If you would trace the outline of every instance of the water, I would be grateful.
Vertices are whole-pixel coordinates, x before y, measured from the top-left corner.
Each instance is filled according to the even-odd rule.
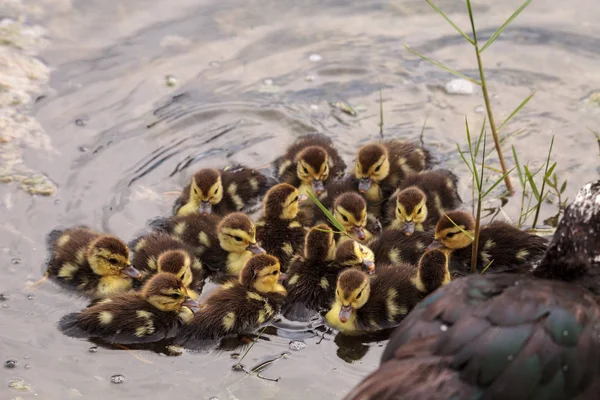
[[[248,370],[289,350],[291,340],[303,340],[306,347],[274,362],[261,374],[277,383],[232,370],[234,349],[220,353],[188,352],[173,358],[151,352],[114,350],[100,347],[90,352],[91,343],[64,337],[54,327],[61,316],[85,306],[47,282],[30,298],[24,283],[39,279],[45,256],[44,235],[58,225],[85,224],[129,238],[142,230],[147,218],[167,214],[177,191],[196,168],[241,162],[254,167],[267,166],[297,135],[318,130],[332,136],[349,164],[358,145],[379,136],[379,86],[383,97],[385,137],[401,136],[418,140],[425,119],[424,142],[447,167],[466,177],[454,143],[464,143],[464,115],[477,127],[483,118],[479,88],[473,95],[448,95],[443,88],[453,77],[408,53],[404,43],[469,75],[475,74],[472,50],[424,1],[296,1],[182,0],[174,4],[152,0],[136,0],[127,2],[35,0],[41,11],[35,18],[49,30],[49,44],[40,56],[52,69],[50,88],[35,104],[34,114],[51,139],[51,149],[23,146],[23,160],[30,168],[45,173],[59,187],[54,197],[32,197],[12,185],[0,185],[0,358],[17,361],[15,369],[0,368],[0,389],[0,398],[115,398],[140,399],[160,393],[206,399],[339,398],[377,365],[384,340],[359,343],[340,336],[282,337],[266,333],[243,362]],[[493,103],[499,122],[535,89],[536,96],[503,133],[526,131],[507,140],[517,148],[522,162],[541,165],[552,135],[556,135],[554,159],[558,162],[557,174],[569,183],[566,195],[572,198],[582,184],[598,177],[598,146],[588,128],[600,130],[600,106],[586,100],[600,88],[600,29],[596,23],[600,15],[595,0],[581,0],[576,7],[562,1],[534,2],[484,55]],[[520,4],[513,0],[505,2],[477,1],[475,11],[483,40]],[[465,29],[469,26],[462,3],[445,0],[437,2]],[[345,102],[358,112],[356,118],[328,105],[332,102]],[[505,215],[515,220],[520,205],[513,199],[504,207]],[[470,199],[468,180],[461,180],[462,198]],[[127,377],[120,385],[111,384],[111,376]],[[542,211],[544,218],[556,213],[552,205]]]

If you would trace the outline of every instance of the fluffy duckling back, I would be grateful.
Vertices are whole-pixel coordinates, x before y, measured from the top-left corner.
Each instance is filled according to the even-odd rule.
[[[47,236],[47,243],[49,255],[46,274],[49,278],[64,288],[78,293],[93,299],[101,298],[129,290],[133,284],[133,280],[141,278],[141,273],[131,266],[129,262],[129,250],[125,243],[115,236],[102,234],[83,226],[62,230],[54,230]]]
[[[226,283],[210,294],[192,320],[182,331],[180,337],[182,342],[198,340],[214,340],[225,336],[243,333],[250,333],[277,315],[286,295],[286,289],[279,283],[280,267],[278,260],[274,257],[266,254],[252,256],[245,265],[238,281]]]
[[[328,324],[343,333],[353,335],[385,329],[397,325],[406,315],[413,308],[421,301],[423,297],[440,286],[449,282],[448,259],[444,251],[435,250],[423,256],[417,268],[408,265],[378,266],[375,274],[370,277],[359,269],[347,269],[338,276],[335,299],[326,317]]]
[[[59,327],[65,334],[75,337],[91,337],[100,338],[110,343],[148,343],[174,337],[181,326],[192,318],[193,312],[199,305],[190,298],[182,281],[170,273],[159,273],[148,280],[140,292],[132,292],[115,295],[100,301],[78,313],[69,314],[60,320]]]
[[[300,195],[298,191],[294,186],[284,183],[275,186],[268,191],[264,200],[264,213],[262,218],[256,224],[256,238],[258,243],[268,253],[278,258],[281,265],[282,271],[286,271],[288,265],[294,254],[302,252],[304,245],[304,241],[306,230],[298,219],[299,202],[303,200],[305,195]]]
[[[403,181],[387,206],[386,217],[387,224],[392,229],[399,229],[409,235],[415,231],[423,231],[433,227],[444,213],[458,208],[462,202],[457,190],[458,178],[449,170],[439,170],[425,171],[407,176]]]
[[[219,170],[211,168],[201,169],[193,175],[190,183],[184,189],[182,193],[173,206],[173,215],[187,215],[195,213],[213,213],[223,216],[231,212],[246,210],[252,206],[259,197],[263,195],[272,184],[268,178],[256,170],[239,165],[230,168]]]
[[[401,140],[390,140],[381,142],[370,143],[361,147],[358,152],[354,169],[354,175],[359,181],[359,191],[365,194],[370,202],[379,203],[387,199],[403,180],[408,176],[431,167],[432,159],[428,151],[412,143]]]
[[[217,230],[222,218],[213,214],[190,214],[188,215],[181,215],[165,218],[157,218],[150,222],[150,226],[154,231],[167,233],[194,248],[195,255],[199,257],[210,247],[217,246],[219,242]],[[137,238],[130,247],[135,248],[138,240]]]
[[[485,273],[510,272],[524,272],[530,268],[531,264],[540,260],[547,247],[547,240],[536,235],[529,234],[505,222],[497,221],[482,226],[480,230],[477,261],[477,270],[480,271],[491,263]],[[458,210],[448,212],[438,220],[435,231],[435,241],[429,247],[438,247],[443,246],[453,251],[451,257],[453,265],[458,264],[456,272],[460,274],[470,274],[470,269],[472,242],[471,238],[462,231],[469,232],[472,237],[475,227],[475,221],[470,213]]]
[[[288,148],[285,155],[275,160],[274,165],[278,175],[280,182],[291,184],[299,189],[300,193],[306,193],[310,191],[317,196],[321,195],[325,190],[327,183],[331,177],[338,177],[342,175],[346,167],[345,163],[333,145],[332,140],[323,135],[319,134],[310,134],[300,138]]]
[[[375,255],[375,262],[380,265],[406,263],[416,265],[418,261],[425,251],[425,250],[433,241],[433,232],[415,232],[408,237],[402,230],[387,229],[366,244],[372,250]]]
[[[225,217],[218,225],[217,232],[219,243],[208,248],[201,254],[200,260],[204,268],[214,272],[220,272],[234,276],[238,276],[243,267],[253,254],[261,254],[266,251],[257,245],[256,236],[256,229],[254,224],[246,214],[242,213],[232,213]]]
[[[159,272],[168,272],[178,277],[188,289],[190,296],[195,299],[204,286],[204,274],[202,265],[195,255],[193,248],[182,241],[166,233],[157,232],[148,235],[139,239],[134,249],[134,255],[132,258],[132,265],[141,272],[144,280]]]

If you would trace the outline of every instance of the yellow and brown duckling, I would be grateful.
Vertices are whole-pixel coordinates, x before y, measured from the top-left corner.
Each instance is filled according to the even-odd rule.
[[[217,230],[222,218],[213,214],[188,214],[190,215],[156,218],[149,223],[151,229],[157,232],[162,232],[167,233],[176,238],[181,240],[188,245],[194,248],[195,253],[198,257],[202,255],[207,248],[218,245],[219,242]],[[131,247],[135,249],[135,241]]]
[[[352,240],[344,242],[336,249],[333,231],[325,223],[314,227],[307,233],[303,256],[297,255],[290,263],[285,284],[288,294],[282,313],[288,319],[299,321],[306,321],[316,312],[327,308],[331,303],[334,297],[334,292],[338,274],[342,269],[354,267],[361,268],[370,273],[374,271],[373,255],[368,248]]]
[[[183,324],[191,320],[194,311],[199,305],[189,297],[186,287],[180,279],[169,273],[158,273],[145,283],[141,291],[124,293],[106,298],[85,309],[78,313],[69,314],[60,320],[59,325],[62,332],[70,336],[99,338],[107,342],[124,344],[135,343],[148,343],[174,337]]]
[[[445,212],[457,209],[462,202],[457,190],[458,178],[449,170],[437,170],[425,171],[407,176],[402,182],[386,208],[387,225],[392,229],[399,229],[409,235],[416,231],[421,231],[433,228],[439,219]]]
[[[375,255],[375,262],[380,265],[406,263],[416,265],[426,249],[434,240],[432,231],[422,232],[417,231],[408,237],[402,230],[387,229],[367,243],[366,244]]]
[[[117,237],[96,232],[83,226],[60,230],[54,230],[47,236],[47,245],[49,253],[46,276],[64,288],[94,299],[102,298],[132,289],[134,279],[141,279],[141,273],[129,264],[129,250],[126,244]]]
[[[540,260],[546,250],[548,241],[540,236],[529,234],[505,222],[497,221],[480,227],[477,262],[477,271],[481,272],[487,266],[486,273],[509,272],[526,272],[532,264]],[[475,229],[475,220],[470,213],[460,210],[446,212],[439,220],[435,229],[434,241],[429,248],[444,247],[452,250],[451,261],[455,272],[462,275],[470,273],[472,242],[471,238]]]
[[[333,178],[340,177],[343,173],[346,167],[345,163],[333,145],[332,140],[323,135],[319,134],[310,134],[300,138],[286,150],[285,155],[275,160],[274,165],[280,182],[291,184],[299,189],[300,193],[305,193],[310,192],[318,196],[324,192],[328,181]]]
[[[280,262],[281,268],[285,272],[290,261],[295,253],[302,253],[306,231],[302,224],[298,218],[299,203],[305,199],[305,195],[300,195],[298,189],[291,185],[283,183],[274,186],[267,193],[264,200],[264,212],[262,217],[256,224],[256,238],[259,245],[269,254],[277,257]]]
[[[249,210],[274,182],[256,170],[238,165],[230,168],[220,170],[209,168],[199,170],[191,177],[191,183],[184,188],[182,193],[173,206],[173,215],[187,215],[197,213],[213,213],[223,216],[231,212]]]
[[[241,273],[238,281],[227,282],[209,295],[191,321],[181,332],[180,338],[182,342],[198,340],[214,340],[225,336],[246,333],[250,333],[269,321],[278,314],[286,294],[285,288],[279,283],[280,275],[280,266],[278,261],[275,257],[265,254],[253,256],[248,260]]]
[[[448,269],[448,259],[446,251],[436,249],[424,254],[417,268],[409,265],[377,266],[375,273],[371,277],[358,269],[347,269],[340,274],[337,281],[335,300],[326,316],[327,321],[330,326],[345,334],[354,335],[390,328],[398,324],[427,294],[450,281],[450,275]]]
[[[359,181],[359,191],[364,194],[370,202],[379,203],[387,199],[403,180],[410,175],[430,168],[432,164],[432,159],[429,151],[413,143],[401,140],[393,140],[370,143],[361,147],[358,152],[354,169],[354,175]]]
[[[393,334],[384,352],[379,369],[363,380],[345,399],[349,400],[402,399],[413,400],[438,398],[443,387],[444,398],[463,399],[597,399],[600,388],[600,371],[596,362],[600,349],[598,335],[600,280],[600,180],[583,186],[573,203],[569,205],[541,262],[530,274],[474,274],[457,280],[431,294],[405,318]]]
[[[155,274],[161,272],[168,272],[178,277],[188,289],[188,293],[192,298],[196,299],[204,286],[204,273],[201,262],[196,257],[193,248],[182,241],[166,233],[159,232],[155,232],[138,239],[134,249],[134,254],[132,258],[132,264],[142,275],[145,281]]]
[[[367,212],[367,206],[365,201],[358,193],[349,192],[341,195],[335,199],[333,206],[333,214],[336,219],[344,228],[351,238],[359,241],[365,243],[370,240],[373,236],[381,231],[381,226],[375,218],[369,216]],[[347,237],[343,236],[339,240],[346,240]]]
[[[253,254],[262,254],[266,251],[258,245],[256,239],[256,228],[254,224],[246,214],[242,213],[231,213],[221,220],[217,228],[218,243],[207,248],[200,256],[200,260],[205,270],[224,273],[233,276],[238,276],[243,267]]]

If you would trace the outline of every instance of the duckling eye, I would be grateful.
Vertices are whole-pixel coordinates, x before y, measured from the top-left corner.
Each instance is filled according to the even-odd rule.
[[[242,240],[244,239],[238,236],[233,236],[236,241],[240,242],[244,241]]]
[[[360,299],[360,298],[362,294],[362,290],[361,293],[360,291],[356,297],[357,300]]]
[[[309,173],[306,167],[303,167],[303,171],[306,175],[307,174]]]
[[[292,203],[297,202],[299,200],[299,196],[297,196],[293,199]]]
[[[381,168],[381,165],[380,165],[376,167],[374,171],[377,172],[379,172]]]
[[[344,215],[342,213],[342,219],[345,221],[343,222],[348,222],[348,218]]]
[[[446,238],[451,238],[455,236],[456,234],[456,232],[450,232],[446,234]]]
[[[422,211],[422,207],[421,207],[417,210],[417,214],[420,214]]]
[[[275,275],[276,275],[280,272],[279,271],[275,270],[270,274]]]
[[[193,188],[194,194],[197,195],[198,195],[198,190],[195,188]]]
[[[217,187],[214,192],[215,195],[218,194],[219,190],[219,187]]]
[[[118,263],[118,262],[115,258],[112,258],[108,259],[108,262],[113,265],[119,264]]]
[[[178,293],[173,293],[169,295],[170,298],[174,299],[178,299],[182,296]]]

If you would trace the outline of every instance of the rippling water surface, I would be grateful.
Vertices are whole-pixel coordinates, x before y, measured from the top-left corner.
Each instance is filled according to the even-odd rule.
[[[5,388],[11,380],[21,377],[29,390],[0,389],[0,399],[25,398],[145,398],[172,395],[206,399],[339,398],[376,366],[385,342],[372,338],[364,343],[333,335],[302,335],[307,347],[290,351],[293,331],[280,336],[268,331],[243,362],[248,368],[288,351],[291,355],[277,360],[263,375],[281,380],[274,383],[231,370],[231,352],[188,352],[176,358],[145,351],[88,350],[93,344],[61,336],[54,325],[63,314],[82,308],[84,302],[66,296],[49,283],[30,295],[22,287],[40,277],[45,254],[44,235],[57,225],[86,224],[128,239],[143,229],[146,219],[169,212],[174,195],[195,169],[238,163],[264,168],[300,134],[321,131],[333,138],[349,164],[359,144],[379,137],[379,87],[383,95],[384,137],[419,139],[425,121],[423,140],[445,166],[466,177],[455,143],[464,144],[464,115],[476,126],[483,120],[481,96],[477,89],[473,95],[447,95],[443,86],[453,77],[412,55],[404,47],[404,43],[465,73],[476,77],[472,49],[423,1],[271,1],[135,0],[126,2],[38,0],[51,43],[42,57],[53,69],[49,93],[36,104],[35,115],[51,138],[56,152],[25,151],[27,161],[59,185],[55,197],[32,197],[9,185],[0,186],[0,358],[18,360],[17,369],[0,369],[0,385]],[[553,134],[556,138],[554,157],[559,177],[568,181],[567,195],[572,197],[580,185],[598,176],[598,146],[589,128],[600,130],[600,107],[587,99],[600,88],[600,10],[594,0],[583,0],[573,4],[556,0],[535,1],[484,55],[495,110],[500,121],[535,89],[535,98],[502,132],[519,151],[522,162],[541,165]],[[475,1],[475,11],[481,38],[489,37],[520,3],[513,0],[503,2]],[[462,27],[469,27],[462,2],[444,0],[438,2]],[[359,113],[354,117],[329,106],[338,100],[352,105]],[[513,199],[504,208],[506,217],[517,218],[519,203]],[[462,198],[470,199],[468,180],[461,180]],[[117,386],[109,378],[121,373],[126,380]],[[542,217],[554,215],[555,207],[547,206]],[[173,87],[166,84],[168,75],[177,80]]]

